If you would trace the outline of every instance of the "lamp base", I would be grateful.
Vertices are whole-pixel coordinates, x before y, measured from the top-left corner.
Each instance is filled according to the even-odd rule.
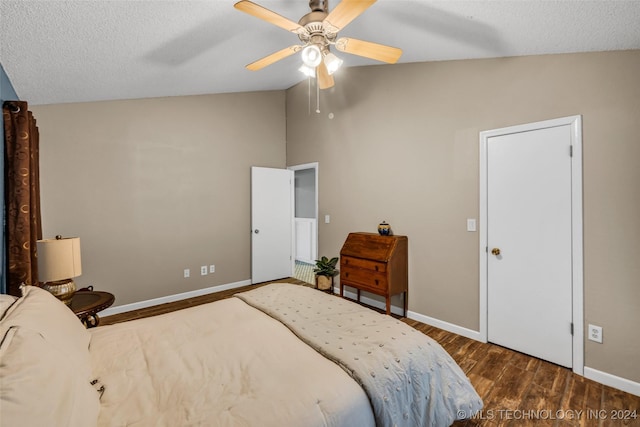
[[[54,281],[42,283],[42,288],[48,291],[67,305],[70,305],[73,297],[76,291],[76,287],[75,282],[71,279],[65,279],[67,280]]]

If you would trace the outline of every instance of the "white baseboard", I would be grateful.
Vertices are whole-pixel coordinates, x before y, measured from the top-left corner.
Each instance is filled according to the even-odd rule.
[[[476,331],[450,323],[414,312],[410,311],[406,314],[408,318],[442,329],[446,331],[460,335],[478,341],[483,341],[480,332]]]
[[[605,385],[612,387],[637,396],[640,396],[640,383],[636,382],[591,368],[584,366],[584,377]]]
[[[100,317],[105,317],[126,312],[145,308],[166,303],[173,302],[226,290],[233,289],[251,284],[251,279],[211,287],[182,293],[152,299],[123,305],[109,308],[100,312]]]
[[[386,303],[363,295],[362,291],[360,297],[360,302],[365,304],[379,309],[386,310]],[[350,291],[345,288],[344,291],[344,296],[352,300],[357,301],[357,292]],[[404,316],[403,308],[391,304],[391,313],[401,316]],[[339,295],[339,286],[334,286],[334,293]]]
[[[412,320],[416,320],[429,325],[472,339],[479,341],[482,341],[480,333],[463,327],[433,318],[408,310],[406,316]],[[360,301],[365,304],[375,307],[379,309],[386,310],[386,303],[369,297],[361,295]],[[391,305],[391,313],[402,316],[403,314],[403,308],[398,306]],[[351,299],[355,300],[357,297],[357,293],[344,289],[344,295]],[[334,293],[339,294],[339,285],[334,288]]]

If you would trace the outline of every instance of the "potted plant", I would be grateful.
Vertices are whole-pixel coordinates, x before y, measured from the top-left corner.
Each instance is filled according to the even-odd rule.
[[[316,266],[314,269],[316,281],[316,288],[322,290],[327,291],[333,289],[333,279],[338,273],[336,266],[338,261],[338,257],[334,257],[330,259],[324,256],[319,259],[315,260]]]

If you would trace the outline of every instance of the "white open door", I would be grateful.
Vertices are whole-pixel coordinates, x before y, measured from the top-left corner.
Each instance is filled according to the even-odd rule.
[[[292,244],[293,212],[293,172],[289,170],[258,167],[251,167],[251,204],[252,284],[289,277],[293,275]]]

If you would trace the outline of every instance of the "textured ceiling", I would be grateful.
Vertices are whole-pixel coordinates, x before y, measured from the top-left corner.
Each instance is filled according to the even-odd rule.
[[[305,79],[297,70],[300,58],[294,55],[257,72],[245,70],[244,65],[299,41],[295,35],[234,9],[234,0],[58,1],[0,0],[0,61],[20,98],[34,104],[58,103],[265,90],[285,89]],[[403,48],[401,63],[461,59],[631,49],[640,49],[640,1],[551,1],[529,0],[489,1],[379,0],[339,34]],[[295,22],[309,10],[307,0],[253,0]],[[344,66],[372,65],[377,62],[338,52],[345,61]]]

